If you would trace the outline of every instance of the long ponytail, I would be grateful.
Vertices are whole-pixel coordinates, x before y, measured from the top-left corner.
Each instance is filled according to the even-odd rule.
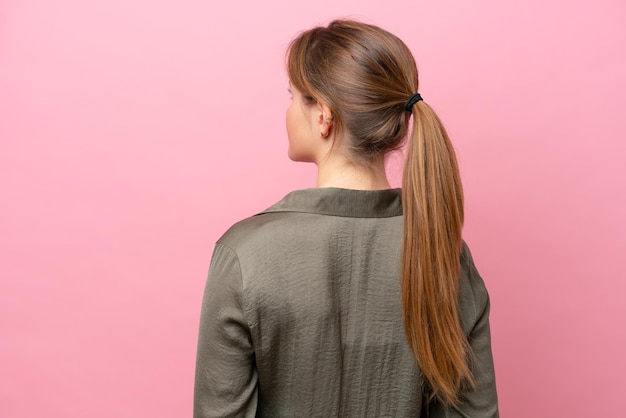
[[[447,405],[458,404],[459,393],[464,384],[474,385],[468,361],[470,351],[468,343],[460,324],[458,310],[458,296],[462,240],[461,233],[463,222],[463,194],[459,171],[454,150],[442,123],[430,106],[422,101],[413,106],[413,130],[408,147],[403,176],[403,195],[404,231],[401,280],[404,323],[408,343],[428,383],[432,396]]]

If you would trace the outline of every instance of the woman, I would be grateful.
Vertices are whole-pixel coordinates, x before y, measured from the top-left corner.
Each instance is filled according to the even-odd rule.
[[[194,416],[333,417],[494,417],[498,416],[488,317],[490,299],[461,236],[464,200],[454,150],[436,114],[418,95],[418,76],[415,61],[405,44],[395,36],[375,26],[352,21],[337,21],[302,33],[289,46],[287,62],[292,102],[286,114],[290,159],[315,163],[318,168],[317,188],[293,192],[265,212],[236,224],[216,243],[203,303],[197,359]],[[384,170],[385,156],[400,147],[408,133],[411,115],[413,119],[401,190],[391,189]]]

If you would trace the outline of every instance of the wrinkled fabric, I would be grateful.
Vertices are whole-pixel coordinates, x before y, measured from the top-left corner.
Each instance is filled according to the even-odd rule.
[[[264,212],[235,224],[216,242],[203,301],[198,345],[194,401],[194,417],[420,417],[498,417],[498,408],[489,327],[489,297],[483,281],[476,270],[468,248],[464,246],[461,261],[459,304],[461,323],[474,353],[472,365],[477,389],[462,393],[463,404],[454,408],[443,408],[435,402],[423,405],[424,379],[406,341],[402,317],[400,290],[400,265],[403,225],[400,190],[362,191],[332,188],[296,190]]]

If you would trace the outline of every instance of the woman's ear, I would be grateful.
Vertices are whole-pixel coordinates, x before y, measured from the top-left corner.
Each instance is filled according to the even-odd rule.
[[[317,104],[318,118],[318,123],[320,131],[320,137],[327,138],[330,134],[333,127],[333,119],[332,112],[329,106],[319,100]]]

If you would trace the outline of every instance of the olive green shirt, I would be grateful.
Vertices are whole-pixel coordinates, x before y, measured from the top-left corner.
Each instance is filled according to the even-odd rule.
[[[461,323],[475,355],[472,365],[477,389],[462,394],[463,403],[455,409],[442,408],[432,401],[428,408],[423,401],[424,379],[406,341],[402,317],[400,287],[400,265],[403,223],[400,190],[362,191],[333,188],[296,190],[264,212],[235,224],[217,243],[212,258],[202,309],[197,356],[194,404],[194,417],[420,417],[498,417],[498,409],[489,330],[489,299],[485,286],[472,261],[468,248],[464,246],[461,263],[459,304]]]

